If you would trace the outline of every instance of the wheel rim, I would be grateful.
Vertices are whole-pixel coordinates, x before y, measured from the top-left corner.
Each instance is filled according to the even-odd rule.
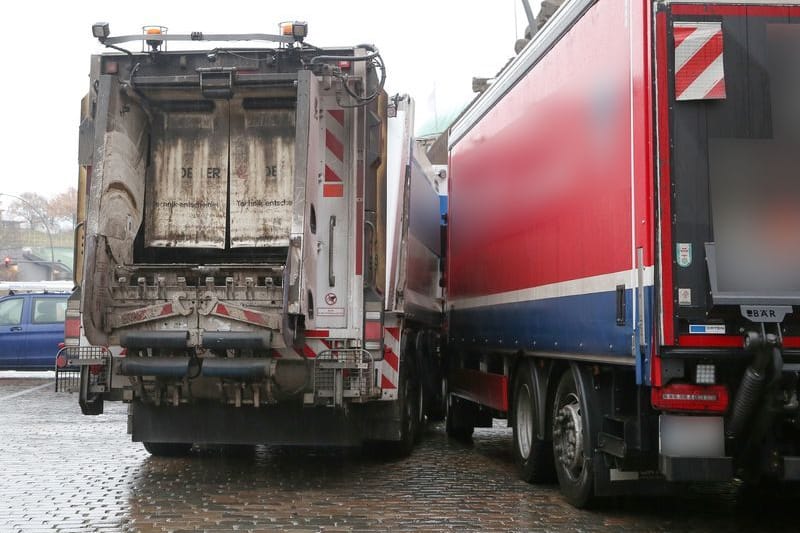
[[[558,461],[568,476],[573,480],[579,478],[583,469],[583,424],[579,399],[575,393],[568,393],[556,412],[553,432],[555,453]]]
[[[527,384],[523,384],[518,391],[515,409],[516,414],[515,419],[517,440],[519,452],[523,459],[527,459],[530,454],[532,444],[533,430],[533,415],[531,403],[531,395]]]

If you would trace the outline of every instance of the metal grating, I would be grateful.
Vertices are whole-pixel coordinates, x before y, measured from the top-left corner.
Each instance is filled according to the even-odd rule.
[[[106,365],[110,354],[107,348],[94,346],[71,346],[60,349],[56,357],[55,380],[55,392],[79,392],[81,367],[93,365],[102,366]],[[102,385],[105,381],[106,371],[89,372],[89,386]]]
[[[357,349],[334,349],[324,351],[318,354],[314,361],[314,393],[316,399],[329,403],[331,399],[334,405],[340,405],[345,397],[356,400],[369,398],[372,394],[373,390],[372,372],[374,365],[371,354],[367,350]]]

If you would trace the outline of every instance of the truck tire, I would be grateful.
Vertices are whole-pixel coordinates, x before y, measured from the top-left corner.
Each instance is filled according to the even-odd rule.
[[[520,368],[515,379],[513,393],[513,414],[514,418],[513,437],[514,458],[518,468],[520,479],[530,483],[539,483],[553,481],[553,456],[551,443],[539,439],[537,435],[540,422],[539,417],[539,409],[533,375],[527,363],[523,363]]]
[[[583,391],[577,386],[571,369],[567,369],[561,377],[554,397],[552,422],[554,463],[561,492],[569,503],[578,508],[588,507],[594,498],[593,450],[585,445],[588,415],[583,408],[585,404]]]
[[[152,455],[158,457],[180,457],[188,455],[192,447],[192,443],[165,443],[143,442],[144,448]]]
[[[401,362],[400,381],[400,388],[398,398],[401,413],[400,422],[400,441],[391,441],[390,452],[393,457],[406,457],[411,454],[419,431],[419,409],[418,402],[419,394],[418,390],[419,386],[413,376],[408,359]]]

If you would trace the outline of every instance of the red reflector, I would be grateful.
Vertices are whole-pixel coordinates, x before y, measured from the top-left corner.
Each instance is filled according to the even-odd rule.
[[[654,408],[669,411],[718,412],[726,412],[729,400],[727,387],[723,385],[712,385],[706,386],[683,383],[675,383],[662,388],[656,387],[652,389],[651,400]]]
[[[119,354],[120,357],[122,357],[126,356],[128,352],[127,349],[128,348],[122,348]]]
[[[103,369],[103,365],[90,365],[89,370],[92,375],[98,375],[102,373]]]
[[[65,338],[80,338],[80,318],[67,318],[64,323],[64,334]]]
[[[342,60],[338,62],[338,67],[343,70],[349,70],[351,67],[351,62],[346,60]]]
[[[67,358],[62,354],[63,355],[58,355],[56,359],[56,366],[59,368],[64,368],[67,364]]]
[[[64,342],[59,342],[61,343],[57,343],[59,344],[57,345],[59,349],[63,349],[66,345]]]
[[[365,321],[364,330],[364,336],[365,340],[380,340],[383,338],[383,334],[381,325],[381,321]]]

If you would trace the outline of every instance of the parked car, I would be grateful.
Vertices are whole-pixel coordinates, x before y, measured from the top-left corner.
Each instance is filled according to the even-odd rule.
[[[0,370],[52,370],[59,345],[64,339],[64,323],[68,294],[64,292],[44,292],[19,294],[12,291],[9,295],[0,298]]]

